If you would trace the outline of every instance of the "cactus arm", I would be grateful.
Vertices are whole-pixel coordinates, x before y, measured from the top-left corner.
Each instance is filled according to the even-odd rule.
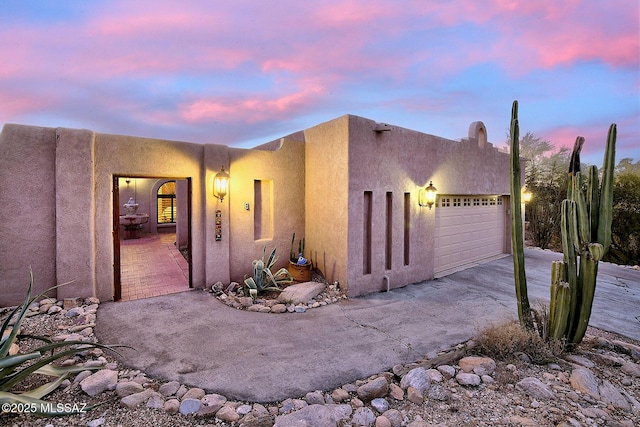
[[[581,167],[580,158],[580,153],[583,146],[585,140],[583,136],[578,136],[575,141],[571,156],[569,170],[569,174],[574,175],[578,172],[580,172],[580,165]]]
[[[550,289],[549,324],[549,338],[556,340],[560,339],[566,334],[567,322],[570,310],[570,304],[571,298],[569,285],[566,281],[565,272],[565,263],[562,261],[554,261],[552,264],[552,281]]]
[[[590,318],[595,292],[598,263],[602,258],[610,245],[614,180],[616,125],[612,124],[609,130],[603,166],[602,185],[599,184],[597,167],[590,167],[588,171],[588,182],[586,195],[583,191],[583,178],[580,173],[579,153],[585,138],[578,137],[574,145],[569,170],[569,181],[567,189],[567,198],[562,202],[561,219],[561,229],[565,274],[567,283],[562,282],[560,265],[552,264],[552,273],[551,298],[549,316],[549,337],[556,339],[565,339],[569,345],[579,344],[583,340]],[[564,311],[563,307],[568,307],[568,311]]]
[[[555,340],[561,340],[567,333],[566,329],[570,312],[571,294],[570,287],[567,282],[559,282],[556,287],[554,297],[556,301],[554,316],[554,323],[550,324],[549,337]]]
[[[599,198],[599,185],[598,170],[596,166],[590,166],[588,170],[588,178],[587,201],[590,219],[591,235],[590,241],[592,242],[597,241],[600,199]]]
[[[613,204],[613,189],[614,179],[615,157],[615,145],[617,133],[617,129],[616,124],[612,124],[609,129],[603,164],[603,172],[600,199],[598,229],[598,242],[603,246],[605,253],[608,251],[611,241],[612,208]]]
[[[522,219],[521,196],[521,173],[519,151],[519,135],[518,112],[518,105],[517,100],[513,102],[511,119],[510,132],[511,147],[510,150],[510,170],[511,176],[510,183],[510,187],[512,254],[514,265],[514,274],[518,313],[519,319],[522,326],[528,329],[533,329],[533,324],[527,290],[527,286],[524,259],[524,249]]]
[[[571,211],[575,202],[565,199],[562,204],[561,215],[561,230],[564,259],[567,280],[569,287],[570,298],[569,317],[569,324],[566,329],[569,331],[577,310],[578,286],[577,259],[573,238],[576,233],[572,229],[571,225],[573,216]]]
[[[598,261],[586,253],[581,256],[580,271],[581,284],[580,301],[576,318],[571,331],[568,337],[568,341],[573,344],[577,344],[581,342],[584,337],[590,318],[596,285],[596,279],[598,267]]]
[[[560,274],[560,267],[556,264],[563,263],[562,261],[553,261],[551,271],[550,301],[549,306],[549,330],[551,330],[556,323],[555,318],[557,286],[561,279]]]
[[[569,171],[569,178],[567,186],[567,199],[574,200],[573,194],[574,186],[572,177],[576,175],[576,173],[580,172],[580,154],[582,147],[584,143],[584,138],[578,135],[574,144],[570,160]]]
[[[572,177],[573,185],[573,199],[576,203],[575,209],[576,209],[578,233],[580,244],[576,250],[581,250],[583,245],[581,245],[591,241],[591,221],[590,223],[588,208],[585,196],[582,190],[583,182],[582,174],[578,172]]]
[[[296,259],[297,258],[294,253],[293,251],[295,239],[295,231],[292,236],[292,238],[290,248],[290,252],[289,259],[292,260]]]

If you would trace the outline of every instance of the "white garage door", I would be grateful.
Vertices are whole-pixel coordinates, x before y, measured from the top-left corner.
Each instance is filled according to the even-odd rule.
[[[501,196],[450,196],[445,195],[439,196],[435,209],[436,222],[435,229],[435,261],[434,270],[436,274],[454,270],[466,265],[485,259],[494,257],[504,252],[504,235],[505,225],[503,200]]]

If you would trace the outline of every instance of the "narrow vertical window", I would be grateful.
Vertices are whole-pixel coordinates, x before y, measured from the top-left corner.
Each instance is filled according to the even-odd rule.
[[[254,240],[268,239],[272,239],[272,202],[271,181],[263,180],[254,180]]]
[[[390,270],[392,267],[392,251],[393,241],[392,237],[393,223],[393,196],[391,192],[386,192],[386,211],[385,218],[386,216],[385,237],[385,269]]]
[[[411,206],[410,193],[404,193],[404,265],[406,266],[410,264],[410,220]]]
[[[363,274],[371,274],[372,227],[372,191],[364,191],[363,210]]]
[[[157,223],[159,224],[176,223],[176,185],[175,181],[169,181],[160,186],[157,192]]]

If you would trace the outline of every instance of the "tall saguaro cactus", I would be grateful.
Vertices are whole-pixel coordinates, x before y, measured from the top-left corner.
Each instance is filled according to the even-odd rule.
[[[550,305],[549,328],[551,338],[565,340],[570,344],[579,344],[584,337],[590,317],[595,292],[598,263],[610,247],[613,198],[613,176],[615,164],[615,145],[617,130],[616,125],[612,124],[609,129],[603,165],[602,181],[598,180],[598,169],[594,166],[589,167],[586,180],[580,172],[580,152],[585,138],[578,137],[573,149],[569,171],[570,177],[567,196],[562,205],[561,229],[564,261],[554,263],[552,267],[551,301]]]
[[[528,297],[526,277],[525,273],[523,233],[521,199],[521,172],[519,152],[519,134],[518,111],[518,102],[514,99],[512,109],[510,131],[510,170],[511,174],[510,185],[510,189],[512,253],[514,265],[514,275],[519,319],[522,326],[528,329],[533,329],[533,322]]]

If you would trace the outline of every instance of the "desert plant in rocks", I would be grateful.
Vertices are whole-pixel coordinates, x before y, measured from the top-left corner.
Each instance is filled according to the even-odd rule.
[[[586,180],[580,172],[580,152],[585,138],[578,137],[574,146],[569,170],[570,180],[567,197],[563,202],[561,216],[561,231],[564,259],[552,264],[552,278],[549,317],[549,330],[551,338],[565,340],[571,345],[580,343],[584,337],[590,317],[595,292],[598,264],[611,245],[611,232],[615,159],[616,125],[612,124],[609,129],[603,167],[602,180],[599,179],[597,166],[589,167]]]
[[[45,337],[19,333],[21,324],[30,305],[42,297],[48,292],[64,285],[54,286],[35,296],[32,296],[33,275],[30,271],[30,280],[24,302],[10,311],[0,328],[0,401],[3,412],[20,412],[43,416],[57,416],[75,414],[92,408],[59,407],[42,399],[58,388],[67,377],[80,371],[101,369],[97,367],[68,366],[64,367],[56,366],[54,362],[83,351],[94,348],[113,350],[115,346],[109,346],[77,340],[55,342]],[[19,392],[13,391],[19,386],[30,379],[31,375],[43,375],[54,379],[40,386],[25,392]],[[19,343],[25,340],[32,340],[43,344],[25,353],[19,353]]]
[[[612,124],[609,129],[603,165],[602,180],[599,179],[598,169],[594,166],[590,167],[585,178],[580,172],[580,152],[584,143],[584,137],[577,137],[570,160],[567,198],[562,202],[561,215],[561,230],[563,253],[563,260],[554,262],[552,268],[548,322],[545,326],[538,323],[538,329],[547,339],[563,341],[570,346],[579,344],[584,337],[590,317],[595,292],[598,264],[611,245],[611,233],[615,160],[616,125]],[[511,177],[512,233],[515,284],[518,301],[518,313],[521,324],[527,328],[533,328],[535,315],[529,307],[525,273],[520,202],[520,177],[518,141],[517,101],[513,102],[511,122]]]
[[[533,322],[528,295],[525,270],[524,249],[524,237],[522,221],[521,188],[521,172],[519,150],[519,137],[518,104],[516,99],[512,106],[510,129],[510,170],[511,174],[510,185],[511,224],[512,250],[514,266],[514,274],[518,313],[519,318],[521,325],[527,329],[533,329]]]
[[[253,271],[253,276],[245,278],[244,282],[250,296],[255,300],[261,292],[268,291],[281,291],[280,285],[292,283],[293,279],[287,268],[281,268],[274,273],[271,271],[277,261],[276,248],[273,248],[266,260],[266,245],[263,249],[263,254],[261,259],[252,261]]]
[[[505,322],[489,326],[481,331],[479,335],[474,339],[476,346],[473,350],[473,352],[499,360],[510,362],[522,361],[527,359],[536,364],[544,364],[557,359],[562,353],[562,347],[556,342],[543,340],[541,336],[533,330],[522,328],[517,322],[511,321],[505,321]]]

